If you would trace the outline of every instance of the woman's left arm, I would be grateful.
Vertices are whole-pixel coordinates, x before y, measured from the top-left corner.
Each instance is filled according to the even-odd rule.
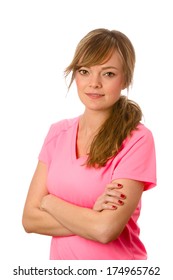
[[[41,209],[47,212],[53,216],[56,220],[75,234],[87,239],[95,240],[104,244],[116,239],[120,235],[131,216],[138,204],[142,194],[144,186],[142,182],[137,181],[128,179],[120,179],[112,181],[123,185],[123,193],[126,197],[124,204],[115,210],[104,210],[100,212],[88,208],[84,208],[67,202],[55,196],[49,194],[44,197],[41,203]]]

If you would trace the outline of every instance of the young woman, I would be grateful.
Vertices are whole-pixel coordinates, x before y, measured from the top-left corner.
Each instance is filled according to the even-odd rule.
[[[125,34],[115,30],[111,31],[106,29],[97,29],[88,33],[79,43],[71,63],[65,70],[66,77],[71,73],[71,81],[69,87],[75,81],[80,100],[86,106],[83,114],[73,119],[63,120],[51,126],[39,155],[39,161],[28,192],[23,215],[23,226],[27,232],[53,236],[50,251],[50,259],[70,260],[75,259],[82,260],[103,259],[120,260],[147,259],[146,250],[139,237],[139,229],[137,222],[140,213],[142,192],[156,186],[155,150],[152,132],[141,123],[142,113],[140,107],[134,102],[122,95],[122,90],[128,88],[132,82],[135,63],[135,52],[132,44]]]

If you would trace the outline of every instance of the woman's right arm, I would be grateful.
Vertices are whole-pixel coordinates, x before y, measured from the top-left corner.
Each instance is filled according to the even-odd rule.
[[[39,161],[31,182],[27,196],[25,204],[23,213],[22,222],[24,228],[27,233],[35,233],[52,236],[69,236],[74,234],[62,225],[51,215],[45,211],[40,210],[40,205],[43,197],[47,195],[48,193],[46,185],[47,177],[47,165]],[[123,187],[120,185],[114,184],[110,184],[106,186],[104,193],[96,200],[92,210],[99,211],[109,209],[116,210],[118,206],[123,205],[119,203],[120,198],[122,201],[121,191],[117,190]]]
[[[40,210],[40,204],[43,197],[48,193],[46,185],[47,175],[47,165],[39,161],[33,177],[30,185],[25,204],[23,213],[22,222],[24,228],[27,233],[35,233],[52,236],[68,236],[73,235],[73,233],[63,226],[54,218],[51,215],[44,211]]]

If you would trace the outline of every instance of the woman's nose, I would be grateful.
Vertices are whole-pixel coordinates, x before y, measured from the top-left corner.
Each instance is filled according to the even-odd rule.
[[[99,76],[100,75],[91,75],[89,83],[89,86],[95,88],[100,88],[102,85],[101,80]]]

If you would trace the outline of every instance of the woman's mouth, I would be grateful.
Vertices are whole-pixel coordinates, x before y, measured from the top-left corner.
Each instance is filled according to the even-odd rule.
[[[92,99],[98,99],[104,96],[104,94],[94,93],[86,93],[87,96]]]

